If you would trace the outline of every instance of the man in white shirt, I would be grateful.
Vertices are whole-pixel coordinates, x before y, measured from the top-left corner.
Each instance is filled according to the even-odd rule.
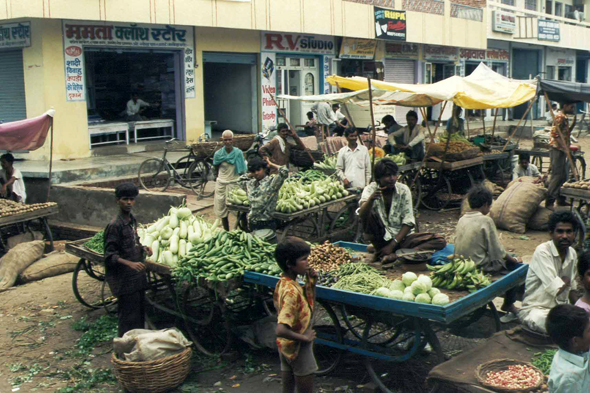
[[[548,110],[545,114],[545,117],[548,125],[553,125],[553,116],[551,112],[551,111]],[[554,102],[551,106],[554,114],[556,113],[558,109],[558,105],[555,103]]]
[[[0,156],[0,161],[2,168],[0,171],[0,182],[2,183],[2,187],[0,193],[3,198],[10,199],[17,202],[26,203],[26,191],[22,174],[18,169],[13,167],[14,160],[14,156],[9,153]]]
[[[409,111],[406,115],[407,125],[388,135],[388,143],[394,147],[394,152],[397,153],[403,152],[410,157],[411,160],[419,161],[423,159],[425,154],[424,133],[422,126],[418,124],[418,114],[414,111]]]
[[[369,184],[371,175],[371,164],[368,150],[365,146],[358,143],[358,136],[357,131],[353,128],[348,128],[344,130],[344,135],[347,140],[348,144],[339,150],[336,167],[337,174],[343,182],[346,187],[363,188]]]
[[[337,127],[338,120],[331,106],[326,102],[317,102],[311,107],[311,111],[315,113],[317,117],[317,121],[319,125],[328,130],[329,134]]]
[[[540,245],[536,249],[529,266],[525,284],[525,292],[521,310],[518,315],[522,322],[530,329],[544,333],[546,332],[546,319],[549,312],[552,308],[559,304],[575,303],[577,299],[575,292],[577,288],[577,253],[571,246],[574,242],[579,223],[575,216],[570,211],[554,212],[550,217],[548,224],[551,240]]]
[[[141,116],[142,108],[149,107],[153,105],[139,99],[137,92],[132,95],[132,99],[129,100],[126,105],[126,113],[127,121],[137,121],[146,120],[146,117]]]

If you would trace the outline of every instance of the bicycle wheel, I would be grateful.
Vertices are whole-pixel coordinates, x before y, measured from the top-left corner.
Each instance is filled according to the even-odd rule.
[[[214,188],[212,189],[206,190],[206,186],[208,182],[208,177],[211,170],[210,164],[203,160],[199,160],[192,163],[188,170],[188,183],[190,187],[196,195],[200,198],[211,197],[214,193]]]
[[[72,287],[75,298],[83,305],[92,309],[97,309],[108,306],[117,300],[113,297],[108,287],[104,285],[104,269],[101,274],[99,265],[94,265],[84,259],[80,259],[74,270],[72,278]]]
[[[164,192],[168,187],[171,180],[171,174],[169,168],[163,160],[156,158],[151,158],[144,161],[141,165],[138,172],[138,180],[143,189],[147,191],[158,192]]]

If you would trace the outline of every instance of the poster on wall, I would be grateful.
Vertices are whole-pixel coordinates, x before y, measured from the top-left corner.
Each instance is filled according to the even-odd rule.
[[[276,84],[275,65],[276,57],[275,53],[261,52],[261,84],[262,92],[261,96],[262,100],[262,128],[267,130],[271,127],[276,125],[277,119],[277,112],[275,103],[272,97],[276,97]]]
[[[118,23],[100,24],[86,22],[64,21],[63,26],[64,52],[66,84],[66,95],[68,101],[85,101],[84,47],[100,46],[105,47],[114,47],[126,49],[151,49],[183,50],[185,98],[195,98],[195,78],[194,63],[195,59],[192,29],[181,28],[171,26]]]
[[[403,41],[406,41],[406,11],[398,11],[374,7],[375,27],[376,38],[379,39]]]
[[[30,22],[21,22],[19,23],[4,24],[0,25],[0,48],[17,48],[28,47],[31,45],[30,30]]]
[[[357,59],[370,60],[374,58],[377,44],[377,40],[372,40],[353,38],[344,37],[342,43],[339,57],[342,59]]]

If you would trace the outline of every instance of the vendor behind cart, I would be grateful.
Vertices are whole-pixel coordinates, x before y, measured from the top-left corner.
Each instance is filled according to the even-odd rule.
[[[397,182],[399,169],[396,163],[388,159],[383,159],[376,164],[374,170],[374,182],[365,187],[360,200],[360,209],[359,213],[363,228],[365,239],[373,244],[375,252],[375,259],[390,263],[396,259],[395,253],[399,248],[436,251],[446,247],[446,242],[443,237],[436,234],[424,233],[413,233],[415,221],[410,189],[404,184]]]
[[[19,169],[15,168],[13,165],[15,159],[13,155],[9,153],[0,156],[0,163],[2,167],[0,171],[0,182],[3,186],[0,190],[1,197],[18,202],[25,203],[26,201],[26,190],[22,174]]]
[[[246,173],[246,165],[243,153],[239,148],[233,146],[233,132],[230,130],[225,130],[222,134],[222,140],[224,147],[218,150],[214,155],[213,162],[217,175],[215,187],[214,207],[215,215],[222,219],[223,226],[226,231],[229,231],[229,221],[228,219],[229,211],[226,205],[227,189],[228,185],[237,181],[240,175]]]
[[[447,120],[446,128],[447,132],[452,133],[457,133],[462,136],[465,136],[465,120],[460,117],[462,113],[462,108],[458,106],[454,106],[454,116],[453,116]]]
[[[414,111],[409,111],[406,116],[407,126],[403,127],[398,130],[391,133],[388,137],[388,141],[389,145],[393,146],[393,150],[394,154],[405,153],[411,160],[418,161],[423,159],[425,154],[424,134],[423,127],[418,124],[418,114]]]
[[[358,132],[353,128],[347,128],[344,132],[348,145],[341,148],[338,154],[336,166],[336,172],[338,176],[343,182],[346,187],[363,188],[370,182],[371,172],[371,163],[367,147],[358,144]]]
[[[280,123],[278,126],[278,134],[269,142],[260,148],[260,154],[264,157],[269,158],[274,165],[271,165],[271,170],[270,174],[275,174],[278,172],[278,168],[282,166],[288,166],[290,158],[290,149],[305,150],[305,147],[299,138],[294,138],[297,144],[293,144],[287,141],[288,137],[293,134],[286,123]]]
[[[256,157],[248,161],[248,175],[243,175],[240,179],[242,186],[246,191],[250,205],[250,209],[248,216],[249,229],[255,235],[266,239],[270,241],[276,240],[276,222],[272,216],[275,211],[279,190],[288,176],[288,169],[284,166],[279,166],[275,164],[267,157],[263,161],[260,157]],[[268,168],[269,166],[278,172],[274,175],[268,175]]]

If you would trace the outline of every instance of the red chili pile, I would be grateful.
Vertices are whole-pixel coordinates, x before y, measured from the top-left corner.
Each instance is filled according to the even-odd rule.
[[[523,389],[535,386],[540,382],[541,375],[534,369],[525,365],[510,365],[507,369],[495,372],[489,371],[486,376],[486,383],[493,386],[514,389]]]

